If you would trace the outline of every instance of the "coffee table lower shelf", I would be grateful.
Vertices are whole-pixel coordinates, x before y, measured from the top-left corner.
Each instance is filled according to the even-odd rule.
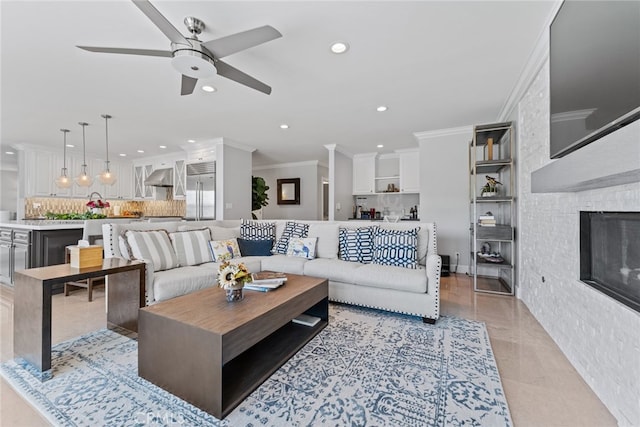
[[[225,365],[222,370],[222,379],[223,383],[222,394],[222,417],[227,415],[257,388],[322,330],[328,325],[327,321],[322,321],[311,327],[290,323],[284,326],[262,341]]]
[[[266,293],[247,293],[243,302],[227,303],[221,289],[206,289],[141,309],[139,313],[138,344],[138,375],[221,420],[226,416],[300,349],[328,325],[328,281],[323,279],[289,275],[287,284],[275,291]],[[319,322],[311,327],[292,322],[301,312],[320,318]]]

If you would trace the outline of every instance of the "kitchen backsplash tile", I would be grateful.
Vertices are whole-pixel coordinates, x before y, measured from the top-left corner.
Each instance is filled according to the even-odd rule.
[[[121,216],[125,211],[132,212],[140,212],[145,216],[176,216],[181,217],[186,214],[186,202],[182,200],[150,201],[140,201],[108,200],[110,204],[109,208],[104,209],[103,213],[109,216],[114,215],[114,206],[120,206]],[[65,213],[81,213],[87,211],[86,203],[87,199],[47,198],[27,198],[25,201],[25,218],[34,218],[44,216],[49,212],[60,214]]]

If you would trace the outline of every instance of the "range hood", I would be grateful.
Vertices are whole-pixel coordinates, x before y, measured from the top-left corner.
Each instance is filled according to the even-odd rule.
[[[144,186],[167,187],[173,187],[173,168],[168,168],[166,169],[158,169],[153,171],[147,178],[144,182]]]

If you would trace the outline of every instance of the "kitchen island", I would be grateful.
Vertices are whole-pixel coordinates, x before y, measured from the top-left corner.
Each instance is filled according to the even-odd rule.
[[[16,270],[20,270],[65,263],[65,246],[73,245],[82,239],[86,221],[78,220],[20,220],[0,222],[0,282],[9,285],[13,285]],[[61,293],[64,286],[60,285],[51,290],[55,293]]]

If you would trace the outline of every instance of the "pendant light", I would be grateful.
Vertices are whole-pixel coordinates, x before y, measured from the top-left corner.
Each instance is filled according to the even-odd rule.
[[[63,166],[60,176],[56,178],[55,183],[58,188],[68,188],[72,185],[73,181],[69,178],[67,174],[66,159],[66,134],[71,131],[67,129],[60,129],[64,136],[63,155]]]
[[[116,181],[116,177],[110,170],[109,152],[108,141],[108,119],[112,118],[112,116],[105,114],[100,116],[105,119],[105,130],[106,150],[106,154],[105,169],[98,177],[100,182],[105,185],[113,185]]]
[[[83,162],[80,174],[74,178],[77,185],[83,187],[87,187],[91,186],[93,182],[93,178],[87,173],[86,156],[86,147],[85,132],[85,128],[89,124],[85,122],[79,122],[78,125],[82,126],[83,138]]]

